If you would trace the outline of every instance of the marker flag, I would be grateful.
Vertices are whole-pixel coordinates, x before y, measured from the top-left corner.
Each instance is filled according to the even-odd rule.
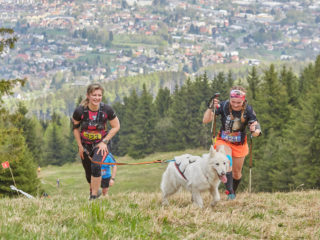
[[[9,162],[7,161],[2,163],[2,167],[5,169],[10,167]]]

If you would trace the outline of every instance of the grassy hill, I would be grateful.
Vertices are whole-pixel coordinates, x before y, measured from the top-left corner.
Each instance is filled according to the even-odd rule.
[[[60,167],[44,167],[39,175],[46,191],[50,197],[31,200],[22,197],[15,199],[0,199],[0,239],[320,239],[320,191],[305,191],[285,193],[251,193],[245,192],[239,193],[235,201],[227,201],[225,195],[221,193],[222,199],[214,209],[209,206],[210,197],[207,193],[203,194],[205,205],[204,209],[198,209],[191,204],[191,196],[189,192],[182,191],[170,198],[170,205],[166,207],[161,207],[161,195],[159,187],[162,172],[166,169],[166,164],[157,164],[130,166],[119,166],[115,185],[110,190],[110,195],[93,202],[88,201],[89,188],[84,176],[84,172],[80,163],[76,163]],[[197,155],[207,152],[199,149],[179,152],[155,154],[139,161],[150,161],[158,159],[167,160],[186,152]],[[118,163],[134,161],[128,157],[117,158]],[[55,183],[58,177],[60,181],[60,187]]]

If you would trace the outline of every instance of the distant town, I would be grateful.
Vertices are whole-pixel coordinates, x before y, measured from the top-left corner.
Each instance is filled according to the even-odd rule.
[[[263,60],[298,60],[303,61],[313,59],[320,53],[320,1],[300,1],[226,0],[192,0],[188,1],[172,0],[121,0],[9,0],[0,0],[0,27],[12,28],[19,39],[14,49],[3,53],[0,59],[0,75],[2,79],[28,78],[28,86],[30,90],[58,88],[65,84],[84,85],[91,81],[107,82],[123,77],[162,71],[184,72],[193,75],[202,68],[219,63],[237,63],[257,65]]]

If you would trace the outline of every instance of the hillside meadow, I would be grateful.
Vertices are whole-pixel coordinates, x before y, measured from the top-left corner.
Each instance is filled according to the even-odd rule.
[[[42,169],[39,175],[44,189],[49,197],[36,197],[36,199],[28,199],[21,196],[14,199],[5,198],[0,200],[0,239],[320,239],[320,191],[315,190],[301,191],[286,193],[256,193],[240,192],[235,201],[227,201],[221,189],[221,200],[215,208],[209,207],[210,197],[207,193],[203,194],[205,205],[204,209],[198,209],[191,204],[191,196],[189,192],[181,191],[170,198],[170,205],[166,207],[161,207],[161,195],[159,187],[162,172],[166,169],[166,164],[159,164],[119,166],[115,185],[110,190],[110,195],[89,203],[89,187],[85,180],[84,173],[81,164],[77,162],[59,167],[50,166]],[[187,152],[191,154],[198,155],[207,151],[198,149],[178,152],[154,154],[138,161],[169,160],[176,156]],[[130,157],[118,157],[117,162],[134,162]],[[58,188],[57,179],[61,180]]]

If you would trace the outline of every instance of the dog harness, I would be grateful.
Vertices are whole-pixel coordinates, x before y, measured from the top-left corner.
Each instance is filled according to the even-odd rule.
[[[174,163],[176,168],[182,177],[187,181],[187,179],[185,175],[184,174],[184,173],[190,163],[191,164],[193,163],[197,160],[191,159],[188,157],[187,156],[188,165],[186,165],[186,166],[183,171],[181,171],[180,166],[182,162],[178,163],[177,163],[176,159]]]
[[[178,163],[174,162],[176,168],[182,177],[187,181],[187,179],[184,174],[184,171],[182,172],[179,167],[181,163],[177,164]]]

